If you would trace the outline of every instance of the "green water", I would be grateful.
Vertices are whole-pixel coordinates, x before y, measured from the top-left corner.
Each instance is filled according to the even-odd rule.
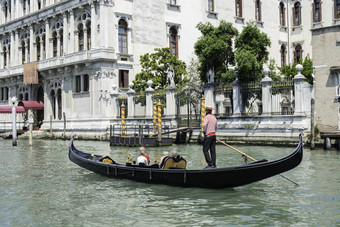
[[[340,170],[339,166],[340,152],[319,150],[311,151],[305,149],[303,162],[296,168],[286,173],[287,176],[301,185],[297,186],[278,176],[238,188],[217,190],[192,188],[185,188],[161,185],[152,185],[125,180],[111,179],[92,173],[70,162],[68,158],[68,141],[34,140],[33,148],[29,148],[27,140],[18,140],[18,147],[12,147],[12,140],[0,140],[1,149],[0,170],[0,226],[143,226],[333,226],[340,226]],[[78,149],[98,154],[108,154],[117,161],[124,163],[129,153],[133,158],[137,158],[137,148],[109,147],[108,142],[92,141],[74,141]],[[200,145],[175,145],[171,147],[155,148],[146,148],[152,163],[155,157],[159,158],[164,150],[175,150],[188,160],[188,168],[201,168],[206,167]],[[238,149],[257,159],[273,160],[291,152],[294,148],[274,147],[249,147],[236,145]],[[217,166],[224,166],[244,164],[240,154],[220,144],[217,148]]]

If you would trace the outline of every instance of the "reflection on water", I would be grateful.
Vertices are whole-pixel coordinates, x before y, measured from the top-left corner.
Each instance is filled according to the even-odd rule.
[[[27,141],[18,140],[18,147],[11,147],[11,141],[1,140],[0,179],[0,226],[123,226],[127,225],[138,226],[186,226],[190,225],[197,226],[261,226],[265,225],[274,226],[334,226],[340,223],[340,196],[338,190],[340,186],[339,152],[318,150],[314,151],[305,150],[303,162],[295,169],[285,174],[301,185],[297,186],[278,176],[238,188],[217,190],[211,189],[185,188],[160,185],[152,185],[124,180],[110,179],[90,172],[68,161],[68,141],[56,141],[40,140],[34,141],[34,147],[30,149]],[[108,142],[90,141],[75,141],[76,148],[98,154],[108,154],[116,161],[124,163],[129,153],[133,158],[137,158],[137,148],[119,147],[109,147]],[[201,146],[195,145],[175,145],[171,147],[155,148],[147,148],[147,152],[151,157],[151,163],[157,156],[158,160],[164,150],[175,150],[188,160],[188,168],[201,168],[205,167]],[[272,160],[283,156],[291,152],[293,148],[236,146],[240,150],[255,158]],[[223,146],[217,146],[218,166],[242,165],[243,161],[240,154]]]

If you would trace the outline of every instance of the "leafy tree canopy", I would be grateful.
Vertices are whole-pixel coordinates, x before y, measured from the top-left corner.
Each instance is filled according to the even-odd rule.
[[[237,29],[232,26],[232,23],[228,23],[222,20],[217,28],[215,27],[209,22],[205,24],[201,23],[197,24],[197,29],[201,31],[202,35],[194,45],[195,53],[198,56],[200,76],[202,81],[205,82],[207,81],[206,74],[210,67],[214,67],[215,75],[215,81],[220,82],[229,75],[228,73],[228,65],[234,64],[233,42],[232,41],[233,38],[238,35]]]
[[[173,67],[175,74],[174,81],[176,85],[181,85],[187,81],[186,76],[182,81],[182,75],[185,76],[186,74],[186,66],[185,62],[177,59],[171,52],[169,48],[155,48],[155,53],[146,53],[140,57],[140,62],[142,69],[140,73],[136,74],[134,82],[134,90],[138,92],[142,92],[146,90],[147,86],[147,81],[152,79],[153,83],[153,88],[160,89],[164,89],[167,85],[167,74],[169,67],[169,65]]]
[[[311,59],[308,54],[303,61],[301,57],[300,59],[297,63],[286,65],[280,68],[279,68],[281,73],[285,76],[286,79],[293,79],[296,74],[297,74],[296,67],[297,64],[301,64],[303,67],[303,69],[301,73],[303,75],[306,77],[306,81],[310,84],[313,84],[313,66],[312,59]]]
[[[235,54],[235,58],[237,65],[237,70],[239,74],[239,79],[244,82],[253,81],[259,81],[263,76],[263,64],[267,62],[269,54],[268,48],[271,44],[270,40],[266,33],[260,31],[257,26],[254,22],[249,22],[243,29],[239,36],[235,40],[235,47],[236,49]]]

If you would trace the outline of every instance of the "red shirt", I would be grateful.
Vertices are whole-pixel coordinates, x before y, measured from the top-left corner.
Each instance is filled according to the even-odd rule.
[[[148,158],[147,159],[148,164],[150,160],[150,156],[149,155],[145,153],[144,156],[144,157]]]

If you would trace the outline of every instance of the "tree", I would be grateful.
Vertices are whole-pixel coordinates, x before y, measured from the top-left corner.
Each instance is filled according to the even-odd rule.
[[[286,79],[293,79],[296,74],[297,74],[296,67],[297,64],[301,64],[303,67],[303,69],[301,73],[303,75],[306,77],[306,81],[310,84],[313,84],[313,63],[311,58],[307,55],[304,60],[300,59],[299,62],[292,64],[286,65],[280,68],[280,72],[284,75]]]
[[[269,53],[267,48],[271,46],[271,42],[267,35],[259,30],[257,26],[254,22],[250,22],[243,29],[239,36],[235,40],[235,47],[236,49],[235,54],[235,58],[237,65],[237,70],[239,74],[239,79],[244,82],[255,81],[260,81],[263,76],[263,64],[267,62],[268,60]]]
[[[182,85],[183,83],[187,82],[186,76],[186,66],[185,62],[177,59],[171,52],[169,48],[155,48],[155,53],[147,53],[141,56],[140,57],[140,62],[142,69],[140,73],[136,74],[135,80],[133,81],[134,85],[134,90],[138,92],[144,92],[148,86],[147,85],[147,80],[153,80],[153,88],[160,89],[164,89],[167,85],[167,73],[170,65],[172,66],[175,72],[174,82],[178,85]],[[182,81],[182,76],[185,78]]]
[[[230,80],[230,70],[227,66],[234,64],[234,58],[233,45],[232,41],[234,37],[238,35],[237,29],[232,26],[232,23],[228,23],[222,20],[217,28],[215,27],[209,22],[205,24],[201,23],[197,24],[197,29],[201,31],[202,35],[194,45],[195,53],[198,57],[199,63],[199,69],[201,80],[206,83],[206,74],[210,67],[214,67],[215,75],[215,80],[217,83],[223,81]]]

